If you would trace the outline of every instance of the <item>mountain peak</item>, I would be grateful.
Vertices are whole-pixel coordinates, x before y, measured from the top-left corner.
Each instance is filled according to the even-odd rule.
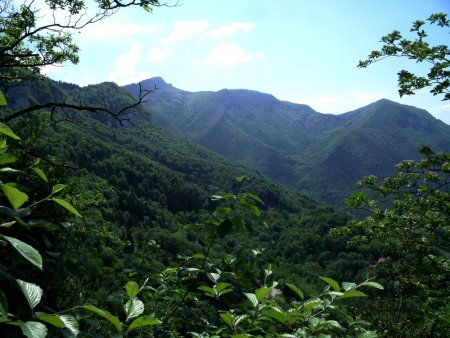
[[[154,77],[139,82],[143,88],[149,89],[156,88],[161,90],[162,89],[170,89],[174,88],[172,85],[164,81],[165,80],[161,77]]]

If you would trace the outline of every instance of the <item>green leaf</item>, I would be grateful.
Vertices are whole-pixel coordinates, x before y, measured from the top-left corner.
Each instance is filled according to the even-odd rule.
[[[35,306],[39,303],[43,294],[43,291],[41,287],[33,283],[26,282],[19,279],[16,280],[31,309],[33,310]]]
[[[26,259],[41,270],[42,270],[42,258],[38,251],[34,248],[26,243],[23,242],[18,239],[11,237],[6,236],[2,236],[2,239],[3,238],[9,242],[15,249],[17,251]]]
[[[326,277],[320,277],[320,278],[332,287],[335,291],[339,291],[340,289],[339,285],[334,279]]]
[[[244,219],[240,216],[234,216],[231,221],[236,229],[240,232],[245,232],[246,228]]]
[[[368,286],[374,288],[380,289],[382,290],[385,288],[380,284],[375,282],[370,281],[362,283],[362,286]]]
[[[9,228],[10,227],[17,222],[15,221],[10,221],[12,222],[1,223],[0,226],[1,227]]]
[[[231,232],[233,224],[232,223],[229,219],[226,219],[220,223],[217,229],[217,234],[222,238],[226,236],[227,234]]]
[[[347,290],[343,295],[338,298],[340,299],[347,298],[360,297],[364,297],[368,296],[364,293],[358,290]]]
[[[144,306],[143,302],[138,299],[134,298],[135,299],[130,299],[124,306],[124,310],[126,314],[126,321],[133,318],[140,316],[143,312],[144,310]]]
[[[1,187],[4,193],[8,199],[14,209],[17,209],[21,207],[28,199],[28,195],[22,192],[18,189],[10,186],[4,183]]]
[[[302,291],[299,288],[292,284],[286,283],[286,287],[287,286],[300,297],[301,301],[302,300],[304,299],[304,295]]]
[[[21,140],[21,138],[14,133],[8,126],[2,123],[0,123],[0,133],[12,138],[16,140]]]
[[[218,283],[217,282],[220,278],[221,277],[220,274],[216,273],[208,273],[206,274],[209,279],[214,283]]]
[[[37,311],[36,316],[38,320],[43,321],[52,325],[59,328],[65,328],[65,324],[64,323],[60,318],[59,316],[53,314],[49,314],[40,312],[38,312]]]
[[[53,186],[51,194],[52,194],[52,195],[57,193],[63,190],[66,186],[63,184],[55,184],[57,185]]]
[[[264,204],[264,202],[257,196],[251,193],[247,192],[242,195],[245,195],[246,197],[250,197],[249,198],[254,200],[255,201],[260,202],[258,203]]]
[[[77,320],[71,315],[62,315],[48,314],[40,312],[37,312],[36,315],[37,319],[48,323],[58,328],[65,328],[69,330],[72,334],[74,336],[78,335],[79,333],[79,325]]]
[[[6,320],[8,317],[8,304],[7,299],[5,295],[1,289],[0,290],[0,320]]]
[[[6,98],[5,98],[3,93],[0,90],[0,106],[4,106],[8,104],[7,103]]]
[[[251,293],[244,293],[245,296],[249,299],[253,306],[253,307],[257,307],[259,303],[259,302],[255,294]]]
[[[143,326],[156,325],[162,324],[162,322],[158,319],[151,316],[142,316],[140,317],[135,319],[130,325],[127,331],[129,332],[135,329]]]
[[[48,180],[46,176],[46,175],[43,170],[39,168],[34,167],[32,168],[35,173],[43,180],[46,182],[48,182]]]
[[[353,289],[357,286],[356,285],[355,283],[347,282],[342,282],[342,286],[345,291],[347,291],[351,289]]]
[[[0,165],[2,165],[16,162],[18,158],[15,156],[11,154],[2,154],[0,157]]]
[[[211,198],[212,201],[215,201],[223,199],[224,197],[220,195],[212,195]]]
[[[225,323],[231,328],[233,328],[233,316],[231,314],[227,313],[220,313],[220,316]]]
[[[136,282],[132,281],[129,281],[125,286],[126,291],[129,298],[135,298],[137,295],[139,291],[139,286]]]
[[[67,329],[75,336],[77,336],[79,333],[79,326],[78,322],[74,316],[70,315],[59,315],[59,317],[64,324],[66,329]]]
[[[214,296],[215,292],[214,294],[214,289],[211,288],[207,286],[203,285],[204,286],[201,286],[197,288],[198,290],[206,292],[208,296]]]
[[[99,315],[106,319],[116,327],[116,328],[119,333],[122,331],[122,325],[119,319],[111,314],[111,313],[105,310],[102,310],[92,305],[84,305],[80,307]]]
[[[260,210],[256,205],[254,205],[243,199],[240,199],[239,204],[243,207],[247,209],[252,212],[255,216],[259,217],[261,215],[261,211]]]
[[[266,315],[274,319],[283,324],[287,321],[287,317],[285,313],[280,309],[275,307],[273,307],[269,310],[264,312],[265,314]]]
[[[31,321],[23,322],[19,321],[19,325],[22,331],[23,335],[29,338],[45,338],[47,334],[47,328],[44,324],[37,322]]]
[[[259,302],[265,298],[265,297],[271,293],[271,289],[270,288],[266,288],[262,287],[264,288],[260,288],[255,291],[255,295],[257,299]]]
[[[52,198],[52,200],[58,204],[63,207],[70,212],[79,217],[82,217],[74,207],[68,202],[62,199],[56,198]]]
[[[225,283],[221,282],[214,286],[214,287],[218,293],[220,293],[228,287],[232,285],[228,283]]]
[[[9,167],[2,167],[4,168],[0,168],[0,173],[8,173],[19,172],[19,170]]]

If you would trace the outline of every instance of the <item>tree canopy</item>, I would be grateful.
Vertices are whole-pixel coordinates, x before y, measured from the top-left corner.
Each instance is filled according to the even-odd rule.
[[[424,62],[430,65],[429,72],[424,76],[414,74],[407,70],[402,70],[398,72],[398,89],[400,96],[409,95],[413,95],[415,91],[422,89],[426,87],[431,87],[430,92],[434,95],[444,95],[443,100],[450,100],[450,50],[446,44],[441,44],[434,46],[425,40],[428,35],[423,27],[428,23],[430,25],[435,25],[447,31],[450,29],[450,21],[445,13],[437,13],[431,15],[426,21],[420,20],[413,22],[410,31],[416,34],[415,39],[410,39],[404,38],[400,32],[396,30],[380,39],[384,44],[380,50],[375,50],[370,53],[367,59],[359,62],[358,67],[364,68],[376,62],[389,57],[403,57],[418,62]]]
[[[39,75],[41,67],[51,65],[59,65],[65,62],[79,63],[79,47],[73,42],[72,33],[114,14],[121,8],[130,7],[140,7],[147,11],[151,11],[153,6],[160,6],[159,0],[96,0],[88,6],[85,0],[46,0],[41,9],[32,1],[25,0],[18,6],[14,0],[4,0],[0,5],[0,79],[7,80],[12,80]]]

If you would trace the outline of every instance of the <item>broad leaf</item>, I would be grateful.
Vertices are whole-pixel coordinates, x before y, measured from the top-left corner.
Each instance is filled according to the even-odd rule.
[[[35,173],[43,180],[46,182],[48,182],[48,180],[46,176],[46,175],[42,169],[34,167],[35,168],[32,168]]]
[[[122,325],[119,319],[111,314],[111,313],[105,310],[102,310],[92,305],[85,305],[81,307],[98,315],[101,316],[106,319],[115,326],[119,334],[122,330]]]
[[[286,314],[280,309],[276,308],[277,307],[272,307],[270,310],[264,312],[266,313],[264,314],[274,319],[283,324],[286,322],[287,318]]]
[[[141,316],[143,317],[136,318],[130,325],[127,331],[129,332],[135,329],[143,326],[156,325],[162,324],[162,322],[158,319],[151,316]]]
[[[79,333],[79,326],[78,322],[75,317],[74,317],[71,315],[59,315],[59,317],[64,324],[67,329],[75,336],[77,336]]]
[[[52,200],[69,211],[75,215],[79,217],[82,217],[74,207],[68,202],[62,199],[56,198],[52,198]]]
[[[29,338],[45,338],[47,334],[47,327],[43,324],[39,322],[30,321],[26,322],[23,322],[19,321],[19,325],[22,331],[23,335]]]
[[[130,299],[124,306],[124,310],[126,314],[126,321],[141,315],[142,314],[144,310],[144,306],[143,302],[138,299]]]
[[[375,282],[369,281],[367,282],[365,282],[361,285],[366,286],[367,286],[383,290],[385,288],[380,284]]]
[[[0,227],[8,228],[12,226],[12,225],[16,223],[16,221],[12,221],[10,222],[2,223],[1,222]]]
[[[334,290],[335,291],[339,291],[340,289],[339,285],[334,279],[326,277],[320,277],[321,279],[331,286]]]
[[[292,284],[287,283],[286,286],[287,286],[300,297],[301,301],[302,300],[304,299],[304,295],[302,291],[299,288]]]
[[[38,320],[43,321],[52,325],[59,328],[65,328],[65,325],[58,315],[50,314],[39,312],[38,313],[37,311],[36,316]]]
[[[41,270],[42,270],[42,258],[38,251],[31,246],[15,238],[6,236],[1,237],[8,241],[25,259],[26,259]]]
[[[222,238],[224,237],[231,232],[233,224],[229,219],[226,219],[220,223],[217,229],[217,234]]]
[[[16,162],[18,158],[15,156],[11,154],[2,154],[0,157],[0,165],[2,165]]]
[[[347,282],[342,282],[342,286],[345,291],[347,291],[351,289],[353,289],[357,286],[356,285],[355,283]]]
[[[341,299],[346,298],[361,297],[365,297],[368,296],[364,293],[358,290],[347,290],[343,295],[339,297]]]
[[[55,184],[57,185],[53,186],[52,191],[51,195],[52,193],[52,195],[57,193],[61,191],[65,188],[65,185],[61,184]]]
[[[40,301],[43,294],[43,291],[41,287],[33,283],[26,282],[18,279],[17,282],[29,305],[32,310],[34,309],[37,304],[39,304]]]
[[[4,193],[14,209],[17,209],[21,207],[28,199],[28,195],[24,193],[18,189],[10,186],[4,183],[1,187]]]
[[[249,299],[253,306],[253,307],[257,307],[259,303],[257,298],[255,294],[251,293],[244,293],[245,296]]]
[[[135,298],[139,291],[139,286],[136,282],[132,281],[129,281],[125,286],[126,291],[129,298]]]
[[[265,297],[271,293],[272,289],[268,288],[260,288],[255,291],[255,295],[257,299],[259,302],[265,298]]]
[[[2,123],[0,123],[0,133],[17,140],[18,140],[22,139],[14,133],[8,126]]]

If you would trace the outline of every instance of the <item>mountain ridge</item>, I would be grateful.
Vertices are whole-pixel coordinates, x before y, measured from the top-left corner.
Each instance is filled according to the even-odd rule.
[[[245,89],[224,89],[217,91],[187,92],[166,84],[162,78],[144,80],[147,89],[154,88],[158,81],[164,89],[153,94],[144,106],[153,115],[150,119],[180,136],[185,137],[246,166],[257,170],[273,179],[290,186],[323,202],[341,206],[345,196],[349,194],[354,183],[365,175],[374,174],[384,177],[392,174],[392,167],[405,158],[418,158],[417,149],[425,143],[437,151],[450,151],[450,127],[422,109],[383,99],[341,115],[323,114],[306,105],[279,100],[272,95]],[[137,84],[123,87],[136,97]]]

